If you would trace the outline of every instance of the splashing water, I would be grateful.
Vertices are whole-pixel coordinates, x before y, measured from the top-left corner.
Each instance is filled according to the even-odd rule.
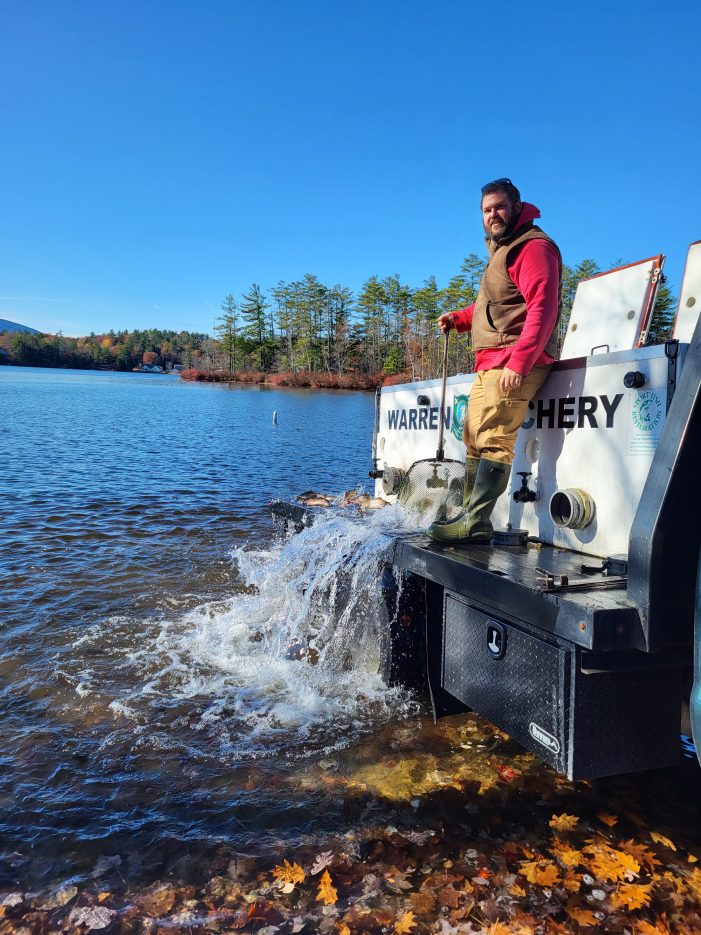
[[[112,713],[132,720],[136,745],[185,749],[236,763],[284,752],[288,757],[342,746],[391,717],[414,708],[409,694],[400,689],[387,689],[381,675],[383,646],[389,626],[389,615],[380,586],[382,567],[391,540],[388,533],[407,528],[408,517],[397,507],[390,507],[363,518],[336,513],[322,514],[314,525],[268,550],[234,549],[231,556],[243,585],[241,592],[224,601],[202,605],[173,620],[145,622],[144,630],[137,639],[128,618],[111,618],[83,635],[75,644],[85,651],[87,643],[109,656],[110,664],[99,672],[82,672],[75,685],[82,699],[99,694]],[[299,658],[290,658],[289,646],[296,647]]]

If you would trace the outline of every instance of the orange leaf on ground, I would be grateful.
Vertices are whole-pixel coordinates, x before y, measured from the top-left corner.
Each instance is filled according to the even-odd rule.
[[[618,821],[618,816],[609,813],[603,812],[597,813],[597,818],[603,823],[610,827],[612,827],[616,825]]]
[[[291,884],[300,883],[305,879],[305,874],[301,866],[296,863],[291,864],[285,859],[282,865],[275,866],[272,871],[273,876],[281,883],[287,883]]]
[[[644,920],[635,920],[633,932],[634,931],[635,935],[671,935],[671,930],[662,918],[652,924]]]
[[[611,904],[617,909],[624,908],[628,910],[632,910],[642,908],[650,903],[650,891],[653,884],[621,884],[610,896]]]
[[[398,935],[406,935],[416,924],[413,913],[412,911],[408,911],[396,920],[394,927],[394,932]]]
[[[690,876],[686,880],[688,886],[692,891],[698,901],[701,901],[701,870],[695,866],[691,872]]]
[[[518,897],[522,897],[526,896],[526,892],[518,883],[513,883],[509,890],[510,895]]]
[[[598,926],[600,921],[596,917],[593,911],[585,908],[573,908],[566,910],[569,918],[574,920],[578,924],[584,927],[593,926]]]
[[[668,838],[654,831],[650,832],[650,836],[653,842],[661,844],[666,847],[674,851],[678,850],[677,849],[673,842]]]
[[[619,882],[625,880],[630,880],[639,875],[640,865],[634,857],[626,852],[615,849],[599,843],[592,843],[583,848],[583,852],[592,856],[590,867],[592,872],[597,879],[606,882]]]
[[[338,898],[337,890],[332,886],[332,879],[328,870],[325,870],[320,880],[318,889],[317,900],[323,901],[325,905],[329,905],[334,904]]]
[[[566,890],[574,893],[579,892],[581,885],[581,881],[579,877],[571,871],[568,871],[563,881],[563,885]]]
[[[533,860],[521,862],[521,870],[518,871],[531,883],[543,886],[552,886],[560,882],[560,880],[558,868],[550,862]]]
[[[511,935],[512,929],[508,926],[501,922],[492,923],[486,931],[487,935]]]
[[[574,829],[579,822],[579,818],[577,816],[564,813],[560,815],[554,814],[549,822],[549,826],[559,831],[569,831]]]
[[[338,930],[339,934],[340,935],[351,935],[351,931],[347,924],[343,923],[342,923]]]
[[[648,848],[645,844],[635,842],[632,838],[620,844],[620,849],[631,855],[637,860],[639,864],[646,867],[649,871],[653,872],[655,868],[661,866],[661,863],[654,852]]]
[[[584,859],[580,851],[570,847],[567,843],[556,837],[549,846],[550,850],[564,866],[570,868],[578,866]]]

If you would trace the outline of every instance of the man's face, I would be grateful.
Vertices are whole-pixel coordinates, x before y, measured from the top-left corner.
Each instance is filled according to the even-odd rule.
[[[486,234],[493,239],[497,239],[503,235],[507,228],[512,217],[513,209],[510,201],[506,193],[498,191],[483,196],[481,207],[482,207],[483,223]]]

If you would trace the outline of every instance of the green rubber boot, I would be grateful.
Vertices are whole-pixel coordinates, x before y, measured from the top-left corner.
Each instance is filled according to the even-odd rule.
[[[439,520],[430,525],[427,533],[433,538],[442,538],[443,531],[450,536],[450,529],[463,518],[471,497],[477,474],[480,459],[476,457],[467,455],[465,463],[465,475],[462,500],[463,510],[456,519],[446,522]],[[434,530],[440,530],[434,534]]]
[[[511,465],[485,458],[480,458],[478,463],[468,503],[463,513],[450,523],[433,523],[428,530],[429,536],[436,541],[457,544],[464,542],[489,542],[493,534],[493,528],[490,519],[496,501],[506,489],[510,477]],[[473,461],[478,459],[467,459]]]

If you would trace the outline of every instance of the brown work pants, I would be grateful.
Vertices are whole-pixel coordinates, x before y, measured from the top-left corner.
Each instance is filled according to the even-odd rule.
[[[550,371],[550,365],[534,367],[523,380],[520,387],[505,394],[501,391],[499,383],[503,368],[478,371],[470,392],[466,418],[464,424],[463,439],[467,449],[467,454],[476,457],[484,457],[510,465],[514,457],[514,450],[517,433],[527,414],[528,404],[542,386]]]

